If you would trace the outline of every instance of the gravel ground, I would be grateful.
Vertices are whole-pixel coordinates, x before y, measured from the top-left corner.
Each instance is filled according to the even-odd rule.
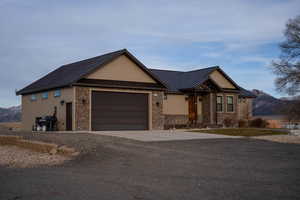
[[[96,154],[105,157],[107,157],[106,151],[106,147],[120,142],[123,144],[134,144],[132,143],[138,144],[139,142],[126,139],[109,136],[100,136],[95,134],[83,133],[37,133],[21,131],[10,131],[0,130],[0,135],[14,135],[21,136],[25,139],[46,142],[50,143],[54,143],[60,146],[65,145],[69,147],[75,148],[77,152],[81,153],[74,159],[81,159],[81,157],[85,157],[91,154]]]
[[[46,153],[41,153],[35,152],[25,149],[14,146],[0,146],[0,165],[15,168],[25,168],[34,167],[42,165],[58,165],[70,159],[69,157],[58,155],[50,155]]]
[[[165,142],[140,142],[113,137],[92,134],[52,133],[35,134],[22,132],[0,132],[0,134],[7,134],[22,135],[26,138],[65,145],[74,147],[82,153],[75,159],[55,167],[17,168],[0,167],[0,200],[20,199],[37,200],[60,199],[68,200],[95,199],[111,200],[115,199],[130,200],[137,199],[141,200],[174,199],[182,200],[186,199],[190,200],[207,199],[213,200],[226,199],[237,200],[241,199],[248,200],[262,199],[266,200],[281,199],[300,199],[300,173],[299,169],[300,163],[300,145],[279,143],[262,140],[244,138],[240,139],[215,139]]]
[[[285,143],[300,144],[300,136],[284,135],[275,135],[271,136],[264,136],[250,137],[256,139],[266,140],[274,142]]]

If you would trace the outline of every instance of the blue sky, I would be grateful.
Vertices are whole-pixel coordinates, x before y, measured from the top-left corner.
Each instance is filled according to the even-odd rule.
[[[140,0],[116,1],[83,1],[53,0],[49,1],[33,0],[0,0],[0,65],[1,69],[0,80],[0,107],[7,107],[20,104],[20,97],[16,97],[14,92],[53,70],[61,65],[95,56],[111,51],[126,48],[148,67],[183,71],[218,65],[239,84],[248,89],[260,89],[278,97],[285,95],[275,92],[274,77],[269,67],[272,60],[278,58],[279,54],[278,44],[284,39],[283,32],[287,20],[300,14],[300,0],[269,0],[261,1],[251,0],[203,1],[199,0],[147,1]]]

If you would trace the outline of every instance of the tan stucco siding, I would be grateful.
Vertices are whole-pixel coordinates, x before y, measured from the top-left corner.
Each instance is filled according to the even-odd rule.
[[[250,98],[243,98],[239,99],[239,104],[238,102],[239,110],[239,119],[245,119],[243,120],[250,119],[252,116],[252,99]]]
[[[223,76],[220,72],[215,70],[215,71],[210,74],[210,78],[217,83],[219,87],[224,88],[235,89],[235,86]]]
[[[64,100],[66,102],[72,102],[73,100],[73,88],[63,88],[65,89],[61,89],[61,96],[59,97],[54,97],[54,91],[48,91],[48,99],[42,99],[42,93],[36,93],[37,100],[33,101],[31,101],[31,95],[23,95],[22,98],[22,129],[27,130],[32,130],[32,126],[34,125],[36,117],[40,117],[48,115],[53,115],[55,106],[57,107],[57,111],[58,125],[59,130],[65,130],[66,106],[66,104],[61,105],[60,101]]]
[[[184,95],[179,95],[167,94],[167,98],[163,100],[163,114],[168,115],[188,115],[188,101],[186,100],[185,99],[186,96]]]
[[[154,80],[139,67],[127,57],[123,55],[109,63],[103,67],[97,70],[85,78],[94,79],[114,80],[127,81],[139,82],[152,83],[156,83],[156,81]]]
[[[198,115],[202,115],[202,101],[199,101],[199,96],[197,99],[197,113]]]

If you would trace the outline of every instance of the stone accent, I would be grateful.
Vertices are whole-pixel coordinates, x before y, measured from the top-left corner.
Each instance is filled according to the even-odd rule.
[[[75,130],[78,131],[87,131],[89,130],[90,120],[90,92],[89,88],[85,87],[75,87]]]
[[[203,105],[202,109],[203,113],[203,124],[204,126],[208,126],[223,125],[223,122],[225,118],[231,118],[233,121],[235,125],[236,123],[237,125],[239,108],[238,103],[238,95],[235,93],[221,93],[223,94],[218,93],[218,95],[223,95],[223,112],[218,112],[216,115],[216,93],[211,93],[213,94],[208,94],[203,96]],[[226,112],[226,106],[227,102],[226,95],[230,95],[234,96],[234,112]],[[217,125],[216,123],[217,120]]]
[[[165,115],[165,125],[184,125],[188,124],[189,118],[188,120],[188,115]]]
[[[203,115],[197,115],[197,124],[199,124],[203,123]]]
[[[203,114],[202,121],[204,125],[208,125],[211,124],[211,113],[210,108],[211,110],[211,105],[210,94],[205,94],[207,95],[203,95],[202,100],[202,112]]]
[[[152,95],[152,129],[156,130],[160,130],[164,129],[165,119],[164,115],[163,114],[163,92],[153,92]]]
[[[239,111],[238,118],[241,119],[246,120],[250,120],[252,117],[252,103],[253,99],[251,98],[240,98],[238,101],[238,105]]]

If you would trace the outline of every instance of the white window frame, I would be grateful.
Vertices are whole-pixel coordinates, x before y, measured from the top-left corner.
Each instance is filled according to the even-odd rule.
[[[36,101],[37,99],[37,98],[36,94],[32,94],[30,98],[31,101]]]
[[[42,99],[48,99],[49,95],[48,92],[43,92],[42,95]]]
[[[217,95],[216,98],[216,111],[219,113],[224,112],[224,96],[222,95]],[[222,110],[220,111],[217,110],[218,106],[217,107],[218,103],[218,97],[221,97],[222,102],[221,100],[222,108]]]
[[[54,91],[54,97],[61,97],[61,91],[62,90],[58,89]]]
[[[226,112],[229,113],[234,113],[235,112],[234,99],[234,95],[226,95]],[[232,97],[232,109],[233,107],[232,111],[228,111],[228,97]]]

